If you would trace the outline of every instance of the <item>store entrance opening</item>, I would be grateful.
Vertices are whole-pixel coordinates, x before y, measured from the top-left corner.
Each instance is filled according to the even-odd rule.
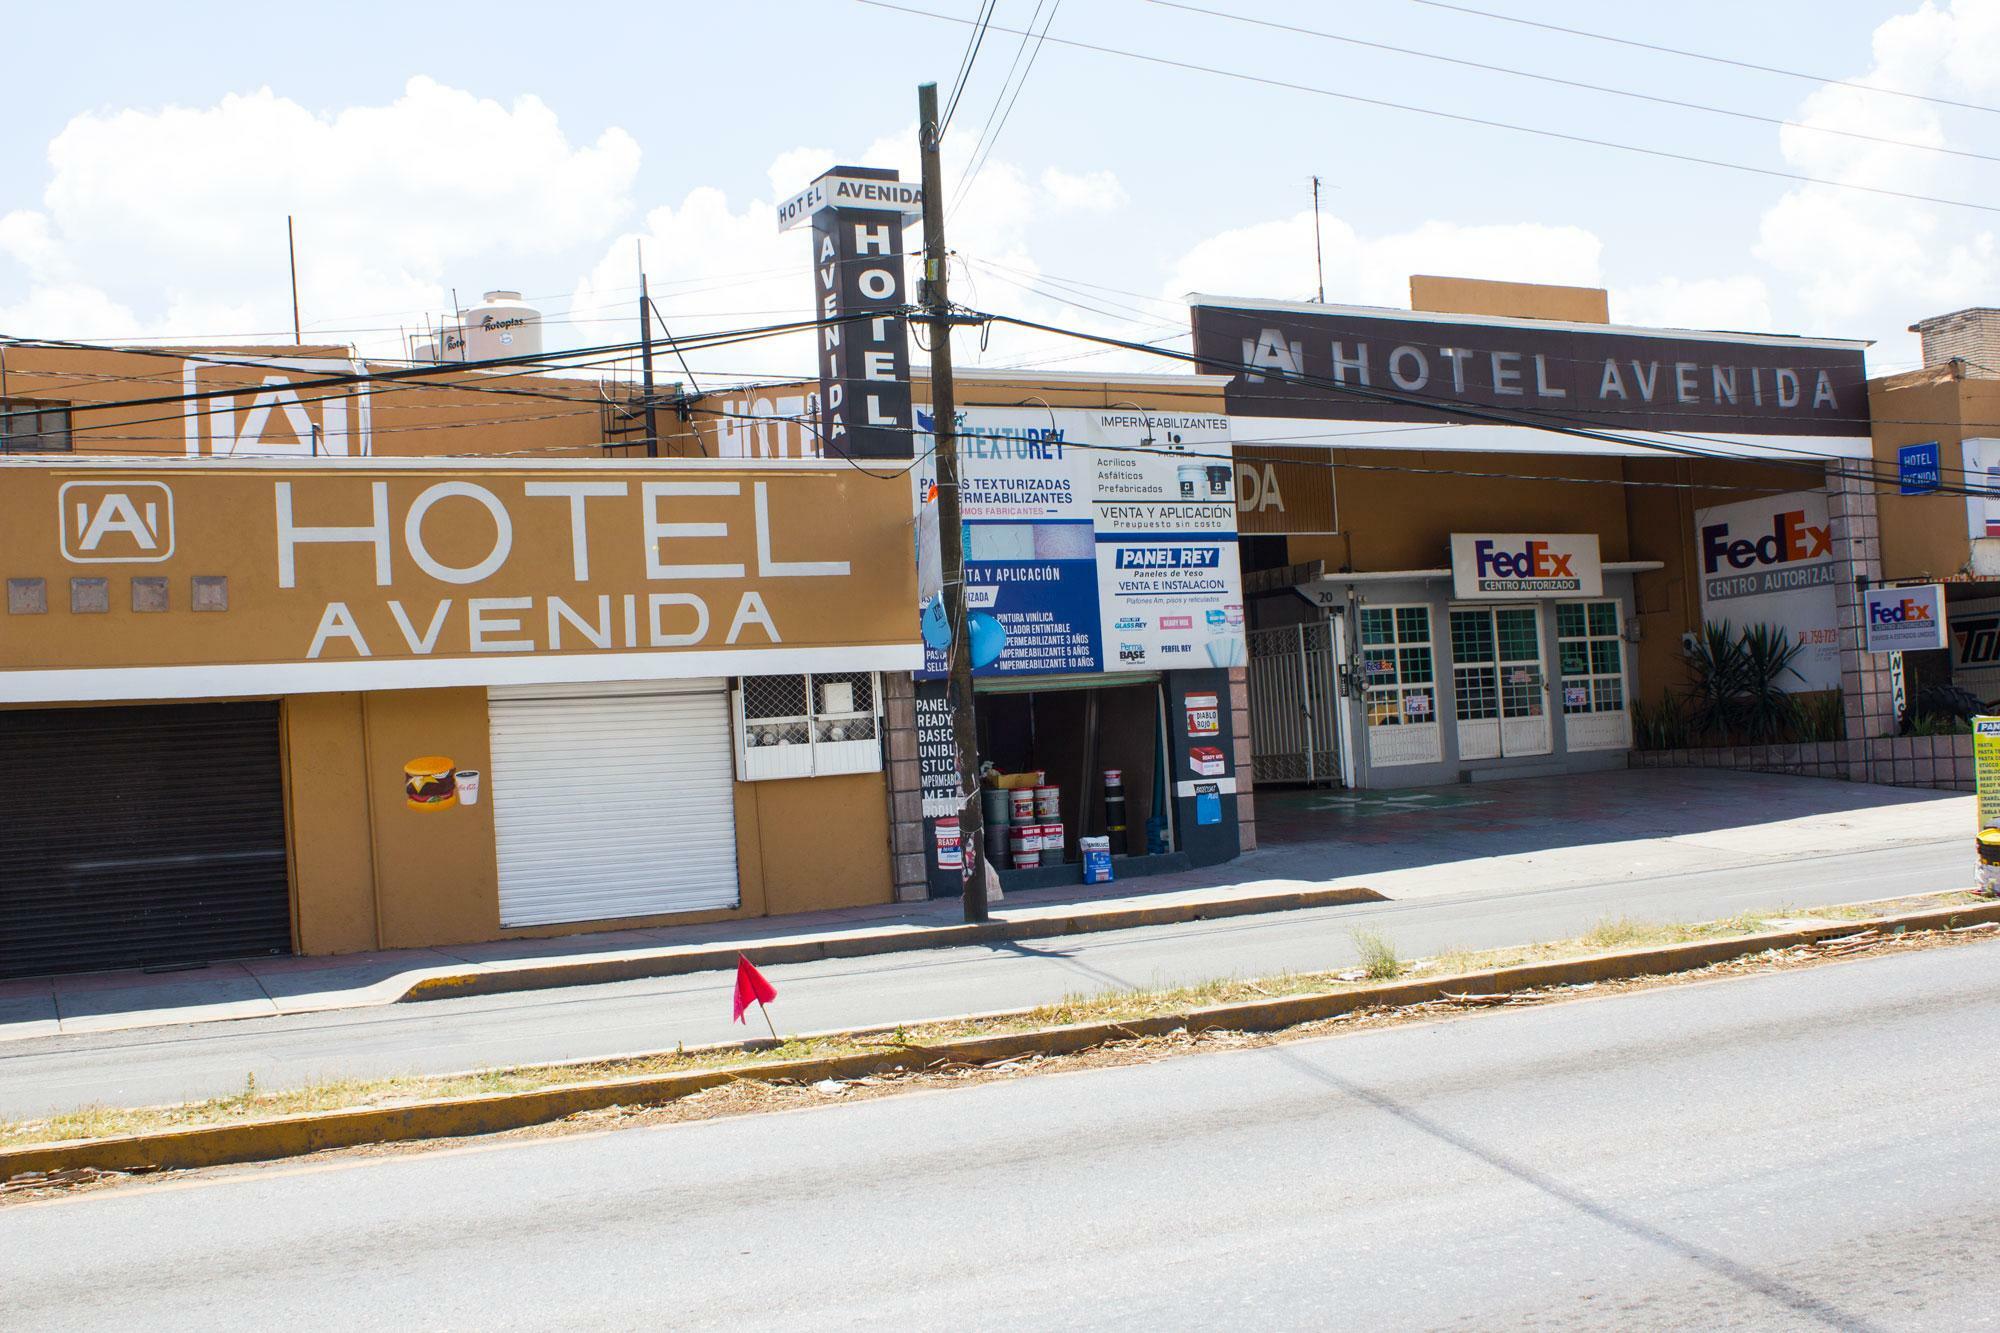
[[[1107,836],[1113,858],[1165,853],[1176,846],[1162,760],[1164,701],[1157,676],[1078,686],[1065,683],[1044,688],[1013,682],[978,690],[976,714],[980,759],[993,770],[981,783],[987,790],[987,853],[1002,873],[1074,865],[1080,861],[1079,837]],[[1032,814],[1014,818],[1028,803],[1010,794],[1026,786],[1042,789]]]

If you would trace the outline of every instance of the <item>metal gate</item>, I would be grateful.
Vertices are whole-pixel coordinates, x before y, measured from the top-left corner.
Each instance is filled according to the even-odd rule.
[[[1342,774],[1339,749],[1340,666],[1338,646],[1339,620],[1331,618],[1318,622],[1254,631],[1249,634],[1249,678],[1253,775],[1256,783],[1340,783]]]
[[[0,711],[0,977],[200,962],[290,952],[291,921],[278,704],[255,702]]]

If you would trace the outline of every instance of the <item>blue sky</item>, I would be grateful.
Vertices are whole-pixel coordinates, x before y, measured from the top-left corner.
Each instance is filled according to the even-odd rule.
[[[968,36],[965,25],[838,0],[721,5],[344,5],[330,9],[9,4],[6,24],[15,50],[91,53],[10,67],[12,132],[0,139],[0,331],[21,335],[180,338],[243,336],[288,328],[283,215],[298,213],[305,316],[326,337],[393,354],[397,326],[489,286],[527,290],[554,318],[552,342],[626,339],[636,238],[669,318],[687,330],[755,323],[807,305],[803,242],[776,234],[767,206],[834,160],[882,162],[914,175],[915,84],[929,78],[949,90]],[[1306,298],[1313,290],[1308,176],[1323,176],[1329,300],[1400,304],[1409,271],[1604,284],[1620,319],[1878,338],[1877,370],[1910,364],[1912,319],[1996,299],[1995,213],[1891,199],[1504,131],[1057,45],[1058,37],[1448,112],[1920,194],[1989,200],[1999,164],[1645,103],[1128,0],[1065,0],[985,167],[952,222],[962,302],[1146,338],[1185,326],[1173,300],[1191,286],[1258,297]],[[1206,0],[1209,7],[1372,41],[1804,123],[2000,156],[2000,117],[1611,45],[1404,0],[1309,4]],[[2000,107],[2000,0],[1936,4],[1787,1],[1610,6],[1565,0],[1471,0],[1524,18]],[[947,180],[959,176],[1021,40],[995,30],[980,51],[947,147]],[[784,343],[711,356],[716,372],[798,373],[802,349]],[[1062,355],[1078,349],[1002,337],[982,353],[988,365]],[[1037,0],[997,0],[996,26],[1025,27]],[[909,0],[911,7],[967,19],[978,0]],[[1056,280],[1102,284],[1085,309]]]

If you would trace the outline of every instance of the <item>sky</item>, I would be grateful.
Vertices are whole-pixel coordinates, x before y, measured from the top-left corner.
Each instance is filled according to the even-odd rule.
[[[962,305],[1182,349],[1189,291],[1302,301],[1317,293],[1311,177],[1323,180],[1318,226],[1328,302],[1405,306],[1412,272],[1605,286],[1616,322],[1870,338],[1873,374],[1917,365],[1913,320],[2000,299],[2000,0],[1686,0],[1668,7],[1547,0],[1192,1],[1196,10],[1145,0],[997,0],[944,140],[953,295]],[[288,341],[291,313],[285,218],[293,214],[305,338],[400,356],[403,333],[491,289],[519,289],[544,313],[550,347],[594,347],[635,338],[639,255],[670,333],[739,328],[807,315],[811,289],[804,231],[778,232],[772,206],[836,163],[890,166],[915,179],[917,84],[953,93],[980,0],[740,0],[735,4],[343,4],[334,8],[128,5],[0,2],[15,51],[89,51],[90,59],[9,61],[10,134],[0,137],[0,335],[119,341]],[[1187,367],[1063,338],[998,329],[958,334],[960,364],[1075,370]],[[701,383],[809,374],[810,348],[795,336],[711,350],[689,360]],[[1761,71],[1498,20],[1467,8],[1770,67]]]

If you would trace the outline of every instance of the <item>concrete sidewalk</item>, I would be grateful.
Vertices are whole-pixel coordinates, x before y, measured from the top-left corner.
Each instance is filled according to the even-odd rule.
[[[791,961],[1058,935],[1383,897],[1404,900],[1602,884],[1740,867],[1770,866],[1775,904],[1809,858],[1968,839],[1974,824],[1970,796],[1719,770],[1642,770],[1387,792],[1262,792],[1256,797],[1263,848],[1225,865],[1094,888],[1076,887],[1009,894],[984,937],[962,924],[957,900],[849,909],[780,918],[319,958],[258,959],[172,973],[117,972],[0,982],[0,1041],[392,1004],[416,993],[437,997],[614,981],[731,966],[739,949],[762,961]]]

